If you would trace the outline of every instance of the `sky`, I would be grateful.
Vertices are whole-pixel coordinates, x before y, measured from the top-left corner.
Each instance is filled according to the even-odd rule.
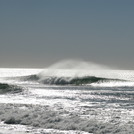
[[[111,67],[122,69],[134,69],[134,0],[0,0],[0,68],[6,67],[7,68],[28,68],[43,68],[47,67],[52,64],[61,60],[70,59],[88,61],[93,62]]]

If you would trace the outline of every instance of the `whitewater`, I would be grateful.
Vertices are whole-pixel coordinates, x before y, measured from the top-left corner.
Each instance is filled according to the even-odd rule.
[[[130,134],[134,134],[134,70],[115,70],[104,68],[103,70],[98,68],[94,69],[83,69],[79,68],[67,69],[64,68],[58,69],[55,66],[48,69],[13,69],[1,68],[0,71],[0,134],[67,134]]]

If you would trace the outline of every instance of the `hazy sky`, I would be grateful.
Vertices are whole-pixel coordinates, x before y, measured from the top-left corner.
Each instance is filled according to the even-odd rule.
[[[90,61],[103,64],[114,67],[117,67],[121,69],[134,69],[134,0],[0,0],[0,67],[46,67],[55,62],[66,59],[82,59],[86,61]]]

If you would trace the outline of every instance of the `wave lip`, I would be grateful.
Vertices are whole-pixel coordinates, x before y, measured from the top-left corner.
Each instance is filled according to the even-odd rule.
[[[10,85],[5,83],[0,83],[0,94],[13,93],[17,93],[22,92],[22,88],[18,86],[14,85]]]

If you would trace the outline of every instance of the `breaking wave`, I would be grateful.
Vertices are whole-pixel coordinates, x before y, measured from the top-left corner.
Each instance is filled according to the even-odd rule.
[[[5,83],[0,83],[0,94],[13,93],[17,93],[22,92],[22,88],[18,86],[14,85],[10,85]]]
[[[102,83],[100,82],[115,80],[113,79],[99,78],[100,77],[91,76],[88,76],[84,77],[78,77],[74,78],[66,77],[49,77],[42,80],[40,81],[43,82],[45,84],[49,84],[52,85],[50,84],[61,85],[85,85],[93,83]]]
[[[90,84],[89,85],[93,83],[98,83],[111,82],[115,82],[119,81],[122,82],[126,80],[114,79],[113,79],[98,77],[92,76],[76,77],[66,77],[50,76],[46,76],[42,78],[39,77],[41,76],[35,75],[30,75],[28,76],[22,77],[21,80],[28,81],[36,81],[40,82],[44,84],[53,85],[77,85],[75,86],[80,85],[86,85]]]

